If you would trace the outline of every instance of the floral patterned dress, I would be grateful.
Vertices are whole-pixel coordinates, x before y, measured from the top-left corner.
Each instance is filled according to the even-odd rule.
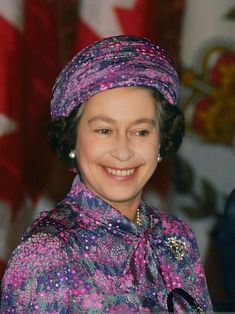
[[[142,200],[140,205],[141,225],[138,226],[91,192],[81,181],[77,181],[65,199],[49,212],[43,212],[28,229],[20,244],[13,253],[2,281],[1,302],[1,313],[118,313],[152,313],[167,311],[167,297],[170,291],[175,288],[182,288],[197,300],[204,312],[212,312],[212,307],[206,284],[205,277],[194,236],[188,226],[176,217],[161,212],[150,207]],[[193,311],[181,298],[176,298],[174,303],[176,312]]]

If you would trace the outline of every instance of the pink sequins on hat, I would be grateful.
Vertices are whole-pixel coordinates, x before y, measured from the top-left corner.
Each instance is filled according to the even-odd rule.
[[[106,38],[91,45],[84,49],[73,57],[73,58],[59,75],[54,85],[51,103],[51,113],[52,119],[57,119],[63,117],[68,117],[74,108],[77,107],[98,92],[118,87],[132,86],[149,87],[158,90],[166,99],[170,104],[175,105],[177,102],[179,90],[179,83],[178,76],[171,59],[167,52],[162,48],[152,43],[147,39],[141,37],[120,35]]]

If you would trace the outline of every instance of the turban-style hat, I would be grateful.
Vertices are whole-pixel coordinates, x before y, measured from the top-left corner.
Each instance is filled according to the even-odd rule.
[[[162,48],[146,39],[141,37],[120,35],[106,38],[91,45],[84,49],[73,57],[73,58],[59,75],[54,85],[51,102],[51,113],[52,119],[57,119],[63,117],[68,117],[74,108],[77,107],[98,92],[118,87],[136,86],[145,87],[149,87],[158,90],[170,104],[175,105],[177,102],[179,90],[179,83],[178,76],[173,64],[172,60],[166,51]]]

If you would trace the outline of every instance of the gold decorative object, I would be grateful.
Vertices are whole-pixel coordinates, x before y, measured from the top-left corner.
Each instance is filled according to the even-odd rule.
[[[182,260],[184,257],[186,253],[187,247],[186,243],[183,240],[179,239],[175,236],[171,236],[170,238],[169,236],[166,242],[167,245],[175,256],[176,259],[178,260]]]

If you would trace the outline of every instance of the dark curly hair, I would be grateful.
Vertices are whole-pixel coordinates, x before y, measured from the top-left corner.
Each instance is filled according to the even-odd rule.
[[[159,117],[160,125],[160,156],[163,157],[169,156],[177,152],[182,142],[183,138],[185,134],[185,122],[184,115],[180,109],[176,106],[169,103],[164,97],[164,96],[155,90],[152,90],[153,97],[160,113]]]
[[[163,157],[171,155],[176,152],[181,144],[185,131],[185,127],[184,116],[180,109],[176,106],[169,104],[161,94],[155,90],[151,89],[153,97],[155,101],[159,115],[160,125],[160,156]],[[82,115],[85,103],[80,106],[77,106],[71,113],[69,117],[57,119],[51,122],[48,129],[49,139],[53,149],[68,166],[72,168],[76,167],[76,160],[69,158],[69,152],[75,148],[76,140],[77,126]]]

